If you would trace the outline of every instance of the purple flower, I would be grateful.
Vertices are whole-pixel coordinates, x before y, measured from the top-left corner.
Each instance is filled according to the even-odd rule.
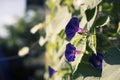
[[[99,53],[95,54],[94,54],[90,56],[89,61],[96,69],[102,70],[102,65],[103,55]]]
[[[76,33],[77,32],[80,34],[84,34],[85,32],[85,30],[81,28],[79,28],[79,21],[77,17],[73,17],[68,23],[65,30],[66,36],[68,39],[72,39]]]
[[[70,43],[69,43],[66,45],[65,56],[68,62],[70,62],[74,61],[75,57],[75,55],[80,53],[80,51],[76,50],[76,48]]]
[[[49,74],[50,79],[56,71],[52,68],[49,66],[48,68]]]

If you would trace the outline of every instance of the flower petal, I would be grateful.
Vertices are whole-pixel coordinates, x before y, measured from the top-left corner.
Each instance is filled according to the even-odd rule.
[[[66,45],[65,56],[68,61],[69,62],[70,62],[74,61],[76,52],[76,48],[70,43],[69,43]]]
[[[68,23],[65,30],[66,36],[68,39],[72,39],[77,31],[79,27],[79,21],[77,17],[73,17]]]

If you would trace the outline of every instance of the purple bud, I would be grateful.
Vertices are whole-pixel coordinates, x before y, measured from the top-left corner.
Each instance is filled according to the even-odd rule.
[[[99,53],[95,54],[94,54],[90,56],[89,61],[96,69],[102,70],[102,65],[103,55]]]
[[[48,68],[49,74],[50,79],[56,71],[52,68],[49,66]]]
[[[85,32],[85,30],[81,28],[80,29],[79,27],[77,32],[80,34],[84,34]]]

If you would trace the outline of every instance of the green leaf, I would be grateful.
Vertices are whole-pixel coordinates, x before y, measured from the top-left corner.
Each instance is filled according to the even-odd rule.
[[[106,57],[104,57],[106,62],[109,64],[113,65],[114,64],[120,64],[120,59],[119,61],[120,57],[120,49],[114,47],[110,48],[104,56]]]
[[[99,17],[95,22],[94,25],[95,27],[104,26],[110,21],[110,17],[108,16],[103,16]]]
[[[84,39],[78,41],[77,44],[76,49],[81,51],[81,53],[76,55],[75,61],[71,63],[73,69],[73,73],[77,70],[78,66],[81,61],[82,57],[83,56],[86,49],[86,38],[82,38]]]
[[[95,11],[96,9],[94,7],[93,9],[89,9],[85,11],[86,17],[88,22],[89,21],[93,18],[94,14],[95,16]]]
[[[47,0],[46,3],[46,4],[50,10],[51,14],[51,19],[53,19],[55,15],[55,11],[57,7],[56,6],[53,0]]]
[[[80,41],[83,37],[82,35],[75,35],[75,36],[71,41],[71,43],[75,46],[77,46]]]
[[[93,15],[92,15],[88,12],[90,14],[87,14],[84,12],[83,11],[81,8],[81,12],[83,12],[83,18],[81,19],[80,26],[81,28],[85,28],[85,26],[88,31],[89,31],[93,24],[95,20],[97,13],[97,7],[93,8],[95,9],[95,11]],[[90,21],[87,20],[88,18],[89,20]],[[89,16],[90,15],[92,16]],[[86,17],[87,17],[87,18],[86,19]]]
[[[67,5],[68,6],[72,5],[73,1],[74,0],[61,0],[60,4],[63,5]]]
[[[76,71],[73,75],[73,79],[76,80],[84,80],[82,79],[89,80],[115,80],[113,79],[118,80],[120,80],[120,76],[118,76],[120,73],[120,59],[119,61],[120,57],[120,49],[116,48],[117,47],[113,47],[111,48],[104,54],[104,58],[103,65],[102,75],[101,76],[101,71],[96,69],[90,64],[89,65],[88,61],[90,54],[84,54],[84,56],[82,58],[81,62],[78,66],[77,70]]]
[[[59,7],[57,12],[56,13],[56,14],[53,20],[51,20],[48,16],[48,20],[47,18],[45,22],[44,21],[45,26],[45,30],[46,34],[45,32],[46,36],[44,40],[44,43],[48,41],[49,41],[54,43],[56,41],[57,37],[57,35],[61,32],[59,31],[63,30],[70,19],[71,17],[71,15],[68,11],[67,7]],[[64,14],[63,12],[64,9]],[[41,42],[41,39],[40,40]]]
[[[63,39],[65,39],[65,29],[62,29],[58,35]]]
[[[91,49],[95,54],[96,52],[96,35],[95,34],[91,34],[88,39],[89,43],[90,44],[88,44]]]
[[[107,13],[111,13],[112,9],[111,3],[110,5],[108,2],[104,2],[102,5],[102,11]]]
[[[119,33],[120,31],[120,23],[119,21],[118,26],[117,33]]]
[[[88,62],[89,56],[91,55],[85,54],[84,55],[82,58],[81,62],[78,66],[77,70],[76,71],[73,75],[73,79],[78,80],[84,80],[81,78],[85,78],[85,80],[99,80],[99,78],[101,75],[101,71],[96,69],[89,63]]]

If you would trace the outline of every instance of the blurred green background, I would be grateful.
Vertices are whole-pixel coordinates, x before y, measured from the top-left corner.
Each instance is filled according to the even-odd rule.
[[[43,80],[44,68],[44,54],[43,54],[45,50],[44,46],[42,47],[39,46],[38,42],[40,35],[43,35],[39,32],[35,33],[37,34],[32,34],[30,31],[31,28],[37,24],[44,21],[45,17],[45,1],[43,0],[23,0],[19,2],[23,2],[25,5],[26,6],[24,10],[25,10],[24,15],[21,16],[23,17],[19,17],[15,18],[16,22],[17,23],[11,24],[5,23],[4,27],[7,31],[8,32],[8,36],[4,38],[5,37],[0,37],[0,73],[0,80]],[[30,48],[29,55],[22,57],[18,55],[18,51],[25,46],[31,47]],[[18,0],[14,0],[10,2],[13,3],[18,3],[18,4],[20,3],[16,1]],[[20,11],[19,10],[19,7],[21,10],[21,6],[16,6],[16,10]],[[2,0],[0,2],[3,3],[3,1],[7,3],[7,1],[9,2],[9,0],[5,0],[6,1]],[[5,14],[8,14],[9,16],[9,12]],[[0,8],[1,10],[2,8],[2,7]],[[13,11],[14,12],[12,9],[11,12]],[[10,6],[12,6],[11,4]],[[6,70],[3,70],[4,69]]]

